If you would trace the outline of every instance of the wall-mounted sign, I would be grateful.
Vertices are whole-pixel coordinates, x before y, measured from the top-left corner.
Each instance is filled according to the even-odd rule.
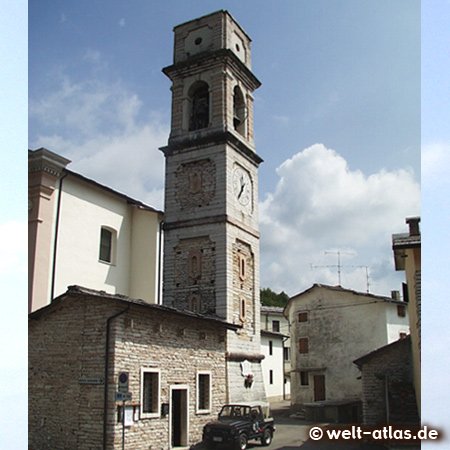
[[[118,392],[123,393],[127,393],[129,390],[129,376],[128,372],[120,372],[118,378]]]
[[[81,385],[102,385],[104,384],[104,380],[103,378],[95,377],[81,377],[78,379],[78,383]]]

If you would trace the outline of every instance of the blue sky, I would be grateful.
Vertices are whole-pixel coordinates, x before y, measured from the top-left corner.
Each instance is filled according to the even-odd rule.
[[[400,286],[402,275],[394,272],[391,248],[391,233],[406,231],[405,217],[420,214],[420,3],[416,0],[381,0],[374,2],[321,0],[312,2],[206,1],[161,3],[137,0],[133,4],[102,0],[86,3],[75,1],[56,2],[46,0],[29,4],[29,95],[30,99],[29,148],[44,146],[71,159],[71,168],[159,208],[163,208],[164,160],[158,148],[166,144],[170,126],[170,82],[160,71],[172,63],[173,26],[219,9],[228,9],[252,39],[252,69],[263,85],[255,93],[255,139],[257,151],[264,160],[259,171],[261,242],[261,285],[293,295],[316,283],[337,284],[337,252],[342,253],[342,286],[365,291],[367,287],[366,266],[371,292],[388,295]]]
[[[450,252],[447,235],[450,152],[449,104],[442,101],[449,98],[449,0],[423,0],[421,25],[419,3],[413,0],[341,1],[206,1],[136,2],[100,1],[31,2],[29,8],[29,53],[27,62],[27,3],[22,0],[6,0],[0,4],[0,26],[2,142],[1,160],[6,169],[0,183],[4,212],[0,220],[3,294],[1,368],[11,382],[4,383],[3,398],[15,408],[2,411],[1,449],[26,448],[26,384],[26,323],[19,319],[26,310],[25,206],[26,180],[16,176],[26,167],[26,135],[30,149],[43,145],[72,159],[71,168],[156,206],[162,206],[163,158],[156,149],[166,143],[169,130],[170,84],[160,69],[172,63],[173,25],[219,9],[228,9],[252,38],[253,71],[263,84],[255,94],[255,131],[257,151],[265,160],[260,169],[261,263],[262,284],[294,294],[315,282],[337,284],[336,268],[310,270],[310,265],[334,265],[335,258],[323,252],[337,250],[352,254],[344,258],[344,264],[371,266],[371,287],[378,294],[397,288],[404,274],[393,274],[390,234],[405,231],[404,217],[419,214],[420,146],[422,151],[422,230],[424,234],[423,337],[424,423],[445,428],[449,422],[447,378],[449,332],[446,294],[449,287],[445,257]],[[365,291],[364,272],[346,267],[342,285]],[[29,80],[29,131],[27,126],[28,76]],[[290,252],[280,234],[289,236]],[[422,87],[420,80],[420,44],[422,53]],[[432,442],[423,448],[446,447]],[[418,120],[421,93],[422,121]]]

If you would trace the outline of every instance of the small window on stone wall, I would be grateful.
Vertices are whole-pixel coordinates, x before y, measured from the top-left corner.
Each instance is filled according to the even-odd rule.
[[[209,413],[211,409],[211,374],[208,372],[199,372],[197,375],[197,413]]]
[[[245,321],[246,317],[246,312],[247,314],[246,307],[246,303],[245,298],[241,298],[239,302],[240,312],[240,319],[243,323]]]
[[[201,278],[202,268],[202,254],[200,250],[192,250],[189,254],[189,277],[195,281]]]
[[[307,354],[309,351],[308,340],[309,339],[305,337],[299,339],[299,353],[302,354]]]
[[[152,418],[159,417],[160,405],[160,374],[158,369],[142,368],[141,371],[141,418]]]
[[[241,253],[238,254],[239,262],[239,277],[243,282],[246,278],[246,260],[245,256]]]
[[[308,313],[306,312],[302,312],[298,313],[298,322],[300,323],[309,321],[308,320]]]
[[[300,374],[300,382],[301,386],[308,386],[309,384],[309,379],[308,372],[304,371],[301,371]]]
[[[195,313],[200,313],[201,309],[201,303],[200,296],[197,294],[191,294],[189,298],[189,310]]]

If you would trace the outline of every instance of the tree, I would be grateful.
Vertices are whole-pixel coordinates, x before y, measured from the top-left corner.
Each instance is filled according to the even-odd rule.
[[[267,306],[272,306],[285,307],[289,300],[289,296],[283,291],[278,294],[273,291],[269,288],[264,288],[260,290],[260,300],[262,305]]]

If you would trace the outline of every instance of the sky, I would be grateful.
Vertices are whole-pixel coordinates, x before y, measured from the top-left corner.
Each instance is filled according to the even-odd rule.
[[[261,250],[261,285],[293,295],[316,283],[338,284],[337,270],[336,266],[338,250],[341,254],[342,286],[365,292],[367,285],[365,266],[369,268],[370,292],[388,295],[391,290],[399,289],[405,274],[394,272],[390,235],[407,231],[404,218],[422,214],[424,258],[423,295],[423,422],[444,429],[450,423],[448,381],[449,353],[448,308],[445,297],[450,284],[445,256],[450,252],[447,232],[450,156],[449,105],[442,100],[449,97],[449,0],[423,0],[421,9],[418,0],[264,1],[149,1],[41,1],[28,4],[23,0],[5,0],[0,4],[1,110],[1,160],[5,168],[0,184],[3,213],[0,219],[0,275],[3,291],[1,367],[8,380],[2,384],[4,404],[15,408],[1,408],[0,446],[3,450],[26,448],[26,321],[26,239],[25,231],[26,149],[44,146],[73,160],[69,168],[159,208],[163,208],[164,160],[158,148],[166,144],[170,128],[170,82],[160,71],[172,62],[173,26],[219,9],[227,9],[252,38],[253,73],[264,83],[255,93],[255,137],[257,153],[265,160],[259,171]],[[445,448],[445,443],[425,443],[422,448]]]
[[[217,1],[172,1],[168,3],[138,0],[131,3],[101,0],[91,2],[43,0],[29,4],[29,148],[36,149],[43,146],[72,160],[71,169],[163,210],[164,157],[158,149],[166,144],[170,130],[171,82],[160,70],[173,62],[173,26],[220,9],[228,10],[252,39],[252,69],[263,85],[254,93],[255,137],[256,151],[264,160],[259,170],[261,286],[293,295],[309,288],[313,283],[339,284],[352,289],[386,295],[401,288],[402,274],[394,271],[391,243],[392,233],[407,232],[405,218],[420,215],[420,2],[416,0],[341,1],[329,0],[299,2]]]

